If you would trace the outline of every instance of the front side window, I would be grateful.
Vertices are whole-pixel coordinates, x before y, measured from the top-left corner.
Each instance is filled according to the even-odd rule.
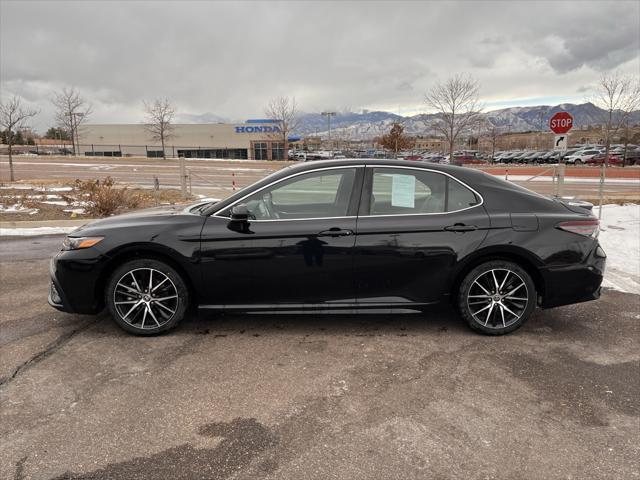
[[[451,212],[468,208],[479,203],[477,196],[465,186],[448,176],[435,172],[406,169],[384,168],[374,168],[372,190],[370,200],[370,215],[425,214],[442,213]]]
[[[353,187],[356,168],[344,168],[303,174],[285,180],[254,194],[243,200],[253,217],[258,220],[321,218],[346,216]]]

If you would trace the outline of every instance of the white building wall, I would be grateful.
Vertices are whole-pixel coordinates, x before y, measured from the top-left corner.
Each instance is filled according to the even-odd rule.
[[[280,140],[279,134],[266,132],[264,130],[273,129],[273,124],[177,124],[173,126],[171,138],[165,141],[166,155],[171,156],[179,149],[195,149],[199,148],[222,149],[247,149],[251,159],[252,142],[260,141],[265,142],[271,142]],[[137,155],[146,156],[147,150],[161,150],[160,142],[154,140],[143,124],[89,124],[81,127],[79,134],[80,152],[121,151],[123,155]]]

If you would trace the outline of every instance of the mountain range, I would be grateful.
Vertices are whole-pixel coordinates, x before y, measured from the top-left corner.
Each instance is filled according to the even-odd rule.
[[[574,117],[574,128],[602,124],[607,113],[592,103],[574,104],[564,103],[554,106],[546,105],[505,108],[482,113],[484,120],[504,132],[548,131],[548,119],[557,111],[567,111]],[[365,110],[359,113],[353,112],[338,112],[331,119],[332,137],[348,140],[360,140],[369,139],[387,133],[394,122],[400,122],[404,127],[406,134],[427,136],[435,134],[432,126],[438,116],[434,114],[421,114],[410,116],[403,116],[384,111],[369,111]],[[303,112],[298,115],[298,125],[294,133],[303,136],[318,135],[327,136],[327,118],[318,113]],[[225,118],[209,113],[195,115],[182,115],[177,118],[184,123],[216,123],[225,122]],[[640,110],[632,113],[630,123],[634,125],[640,123]]]

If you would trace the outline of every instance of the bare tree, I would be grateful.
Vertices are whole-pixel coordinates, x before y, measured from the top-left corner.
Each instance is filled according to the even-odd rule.
[[[436,112],[438,120],[430,126],[437,132],[443,136],[449,147],[450,162],[454,163],[453,154],[456,141],[461,133],[472,129],[480,120],[479,86],[476,80],[467,75],[458,74],[442,82],[437,83],[425,96],[425,103],[429,109]]]
[[[497,143],[499,136],[503,133],[501,128],[495,125],[489,120],[485,120],[485,132],[491,143],[491,156],[492,162],[495,155]]]
[[[175,111],[167,98],[155,100],[151,103],[144,102],[144,108],[146,113],[145,124],[147,130],[152,136],[153,140],[161,142],[162,154],[163,159],[166,159],[165,148],[165,142],[173,136],[173,127],[172,123]]]
[[[5,138],[8,147],[10,174],[10,182],[15,181],[12,153],[12,148],[15,140],[15,136],[18,131],[25,126],[25,122],[39,113],[36,109],[28,109],[22,106],[22,102],[19,97],[15,96],[5,102],[0,102],[0,126],[6,131]]]
[[[593,104],[605,111],[603,119],[603,130],[605,146],[605,161],[608,167],[609,161],[609,152],[611,143],[613,138],[617,133],[627,122],[632,112],[640,107],[640,81],[638,77],[631,77],[623,76],[618,72],[603,74],[598,83],[594,94],[591,100]]]
[[[297,107],[295,97],[282,96],[271,99],[265,110],[265,115],[270,119],[277,123],[279,127],[279,131],[277,135],[278,139],[282,141],[285,155],[288,151],[288,137],[297,127],[299,123]]]
[[[74,155],[79,153],[79,132],[81,125],[85,123],[92,112],[92,108],[81,96],[78,90],[72,87],[69,88],[65,87],[60,92],[54,93],[52,100],[51,100],[56,110],[55,115],[57,125],[67,131],[72,141]]]

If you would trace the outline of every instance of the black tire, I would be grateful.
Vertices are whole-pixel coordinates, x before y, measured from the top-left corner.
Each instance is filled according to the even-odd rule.
[[[462,317],[473,330],[489,335],[501,335],[514,331],[523,325],[530,317],[536,306],[537,295],[534,282],[529,274],[517,264],[509,261],[495,260],[486,262],[472,269],[464,278],[460,285],[457,297],[457,306]]]
[[[108,280],[105,295],[105,303],[110,314],[119,327],[130,333],[141,335],[154,335],[172,329],[183,319],[189,303],[189,292],[187,286],[182,278],[175,269],[162,261],[150,258],[142,258],[129,261],[116,268]]]
[[[574,162],[574,166],[582,165],[583,162],[579,159],[576,159]]]

